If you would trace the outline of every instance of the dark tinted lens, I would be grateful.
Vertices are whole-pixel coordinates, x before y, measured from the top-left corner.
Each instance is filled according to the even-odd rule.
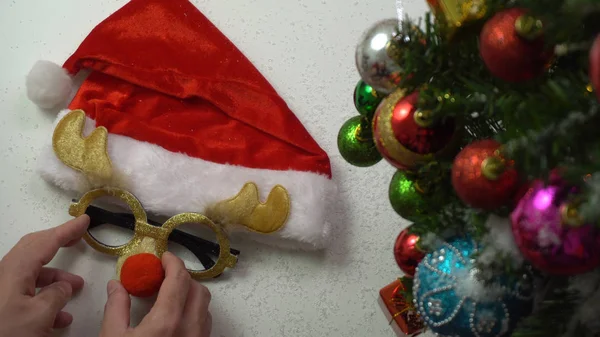
[[[187,269],[199,271],[210,269],[218,259],[218,254],[216,234],[209,228],[201,224],[185,224],[178,227],[170,236],[168,250],[183,260]]]
[[[135,220],[128,206],[118,198],[110,197],[102,197],[95,200],[92,205],[85,212],[90,216],[91,222],[88,231],[92,237],[104,245],[113,246],[120,246],[126,244],[133,238],[134,234],[133,228]]]

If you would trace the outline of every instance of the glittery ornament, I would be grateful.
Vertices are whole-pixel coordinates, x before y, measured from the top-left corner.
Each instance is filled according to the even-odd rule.
[[[452,184],[458,196],[467,204],[475,208],[487,210],[492,210],[500,207],[508,203],[516,192],[519,186],[518,174],[511,166],[511,162],[503,158],[499,151],[501,144],[494,140],[480,140],[472,143],[465,147],[454,159],[452,170]]]
[[[455,33],[457,29],[464,26],[468,23],[482,19],[487,14],[487,7],[484,0],[427,0],[427,2],[432,11],[436,16],[436,20],[441,21],[448,31],[448,34],[451,35]]]
[[[524,257],[536,268],[551,274],[570,275],[586,272],[600,266],[600,230],[593,224],[583,222],[577,213],[576,203],[578,199],[578,193],[574,190],[555,184],[546,185],[541,181],[536,181],[525,195],[511,214],[512,228],[515,240]]]
[[[384,97],[383,95],[377,93],[377,91],[371,86],[362,80],[360,80],[357,84],[355,88],[354,95],[354,103],[357,110],[361,115],[368,116],[372,116],[376,109],[379,104]]]
[[[486,22],[480,34],[479,40],[481,57],[489,70],[494,76],[509,82],[519,82],[531,79],[543,73],[546,69],[552,54],[545,49],[542,33],[541,21],[535,19],[525,14],[525,10],[518,8],[512,8],[499,12]]]
[[[365,123],[361,116],[356,116],[344,123],[339,132],[338,137],[338,148],[343,158],[349,163],[355,166],[362,167],[366,167],[374,165],[379,162],[382,158],[375,145],[368,129],[369,124]]]
[[[416,221],[421,216],[429,214],[431,208],[429,202],[428,184],[425,184],[417,179],[416,175],[406,171],[399,170],[394,175],[390,183],[389,190],[389,199],[394,210],[403,218],[412,221]]]
[[[355,56],[357,69],[362,79],[380,93],[385,94],[389,93],[395,89],[399,83],[403,72],[403,68],[395,62],[388,51],[389,48],[399,36],[400,22],[396,19],[388,19],[376,23],[363,34],[357,46]]]
[[[400,232],[395,242],[394,249],[394,256],[397,263],[401,270],[409,277],[413,277],[417,266],[426,254],[418,248],[417,244],[419,239],[418,235],[409,233],[409,228],[406,228]]]
[[[533,296],[533,283],[530,275],[524,273],[519,279],[493,279],[484,284],[479,278],[480,272],[474,264],[473,255],[483,248],[469,238],[458,237],[448,241],[432,252],[426,255],[418,266],[415,274],[413,289],[414,301],[419,314],[432,332],[445,336],[478,337],[487,337],[508,336],[522,317],[530,313]]]
[[[398,89],[383,100],[379,106],[373,118],[373,133],[377,147],[382,156],[394,166],[402,170],[407,169],[414,169],[431,161],[451,157],[456,152],[461,134],[459,126],[454,119],[434,120],[428,111],[422,111],[417,108],[418,92],[414,92],[405,97],[405,89]]]
[[[600,101],[600,33],[595,39],[593,44],[590,50],[589,57],[589,77],[592,84],[592,87]]]

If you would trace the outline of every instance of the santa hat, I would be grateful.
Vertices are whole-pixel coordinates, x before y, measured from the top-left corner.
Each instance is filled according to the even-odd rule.
[[[108,153],[115,172],[128,190],[135,195],[149,212],[169,216],[182,212],[202,212],[215,203],[235,196],[247,182],[255,183],[263,201],[275,185],[282,185],[289,195],[290,209],[284,227],[271,234],[259,234],[245,230],[246,234],[260,240],[288,247],[321,248],[326,245],[331,228],[326,218],[328,205],[336,190],[332,181],[329,157],[319,146],[269,83],[240,51],[202,14],[187,0],[132,0],[93,29],[77,50],[61,67],[46,61],[37,62],[27,79],[28,97],[42,108],[57,107],[71,92],[71,77],[83,70],[91,71],[78,90],[68,107],[59,114],[56,124],[71,110],[80,109],[86,113],[85,133],[103,125],[108,131]],[[64,189],[83,193],[91,188],[85,176],[62,163],[53,153],[52,144],[48,144],[40,166],[42,177]]]

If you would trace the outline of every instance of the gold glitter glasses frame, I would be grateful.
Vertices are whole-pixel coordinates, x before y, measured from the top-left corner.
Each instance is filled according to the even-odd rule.
[[[179,226],[188,223],[201,224],[207,226],[215,233],[220,248],[218,257],[214,266],[207,270],[188,270],[191,276],[196,280],[213,278],[221,274],[226,267],[233,268],[237,262],[237,257],[230,252],[230,244],[227,236],[221,227],[217,225],[204,215],[197,213],[182,213],[169,218],[160,228],[149,224],[146,213],[138,199],[131,193],[118,188],[107,187],[89,191],[82,196],[79,201],[72,203],[69,209],[69,214],[75,217],[85,214],[87,209],[95,199],[106,196],[117,198],[126,203],[135,217],[134,236],[128,243],[118,246],[109,246],[100,242],[87,231],[82,238],[93,248],[102,253],[120,257],[134,250],[141,244],[143,239],[148,237],[154,239],[156,252],[159,258],[168,250],[168,238],[172,231]]]

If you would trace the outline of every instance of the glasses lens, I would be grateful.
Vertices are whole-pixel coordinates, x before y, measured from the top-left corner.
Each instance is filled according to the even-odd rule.
[[[134,237],[134,229],[135,219],[127,204],[118,198],[112,197],[105,196],[95,199],[93,203],[86,210],[86,214],[90,215],[90,225],[88,229],[89,234],[100,243],[109,246],[120,246],[128,243]]]
[[[210,269],[217,261],[219,254],[219,248],[217,242],[216,234],[209,228],[204,225],[191,223],[179,226],[172,232],[169,238],[168,250],[183,260],[186,268],[190,270],[201,271]]]

